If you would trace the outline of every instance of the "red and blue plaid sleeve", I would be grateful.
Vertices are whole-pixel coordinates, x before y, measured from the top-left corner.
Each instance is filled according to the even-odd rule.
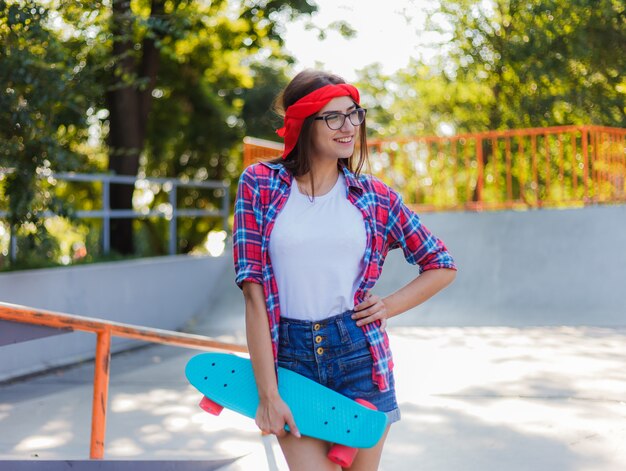
[[[233,253],[237,285],[241,288],[244,281],[249,281],[262,284],[262,252],[261,248],[262,236],[261,228],[262,224],[262,214],[259,206],[260,200],[258,186],[251,167],[248,167],[242,174],[239,181],[234,212],[233,239]]]
[[[457,269],[454,261],[443,242],[432,234],[421,222],[417,214],[413,212],[404,204],[400,195],[390,188],[390,205],[387,226],[388,230],[387,242],[390,249],[401,248],[407,261],[412,264],[418,264],[421,272],[429,270],[442,268]]]

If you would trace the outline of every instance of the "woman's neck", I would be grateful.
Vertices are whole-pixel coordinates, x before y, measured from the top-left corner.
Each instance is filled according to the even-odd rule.
[[[322,196],[327,193],[333,188],[337,181],[340,171],[337,165],[337,161],[331,161],[329,162],[317,162],[312,167],[311,171],[303,175],[296,178],[300,191],[308,195]],[[312,183],[314,186],[314,194],[313,192]],[[313,176],[313,183],[311,180],[311,176]]]

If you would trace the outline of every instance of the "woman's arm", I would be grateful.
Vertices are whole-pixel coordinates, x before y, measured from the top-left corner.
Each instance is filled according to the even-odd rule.
[[[379,320],[385,325],[387,319],[402,313],[416,306],[421,304],[452,283],[456,275],[456,271],[452,269],[441,268],[426,271],[406,285],[397,291],[384,298],[374,295],[370,295],[361,303],[355,306],[353,318],[357,320],[359,326]]]
[[[421,222],[419,216],[412,211],[403,203],[400,195],[389,187],[389,206],[385,237],[388,249],[401,248],[407,261],[412,264],[420,265],[421,275],[397,291],[383,299],[376,295],[366,293],[361,303],[355,306],[353,318],[357,320],[359,326],[380,320],[382,329],[386,327],[386,319],[402,313],[424,302],[449,285],[456,278],[456,266],[444,243],[430,232]]]
[[[289,408],[279,395],[273,357],[271,339],[263,289],[262,285],[251,282],[244,282],[242,287],[245,300],[246,330],[247,342],[259,395],[259,405],[256,416],[256,423],[263,432],[275,434],[280,437],[285,435],[284,425],[288,425],[291,433],[296,436],[300,436]]]

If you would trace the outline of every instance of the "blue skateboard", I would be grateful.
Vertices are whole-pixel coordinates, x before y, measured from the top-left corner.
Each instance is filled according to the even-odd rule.
[[[350,466],[356,454],[358,448],[369,448],[376,445],[385,431],[387,424],[387,416],[382,412],[376,411],[374,406],[363,400],[354,401],[299,374],[283,368],[278,368],[278,385],[280,395],[290,408],[296,424],[303,435],[335,443],[328,455],[329,459],[345,467]],[[231,354],[219,353],[204,353],[195,356],[188,361],[185,372],[190,383],[205,396],[199,406],[208,412],[218,415],[224,407],[251,418],[255,417],[259,401],[251,360]]]

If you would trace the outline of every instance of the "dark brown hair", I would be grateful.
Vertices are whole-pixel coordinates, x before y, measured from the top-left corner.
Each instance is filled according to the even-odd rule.
[[[277,114],[284,117],[285,111],[288,107],[306,95],[326,85],[347,83],[344,79],[336,75],[314,70],[304,70],[295,76],[283,91],[277,97],[274,103],[274,109]],[[311,115],[305,119],[295,147],[285,159],[279,158],[272,162],[281,163],[295,176],[305,175],[311,171],[312,127],[315,115]],[[355,148],[355,152],[349,158],[339,158],[338,167],[345,167],[358,176],[366,163],[368,158],[368,151],[366,137],[366,121],[359,126],[359,145]],[[311,172],[311,183],[314,192],[314,180]]]

